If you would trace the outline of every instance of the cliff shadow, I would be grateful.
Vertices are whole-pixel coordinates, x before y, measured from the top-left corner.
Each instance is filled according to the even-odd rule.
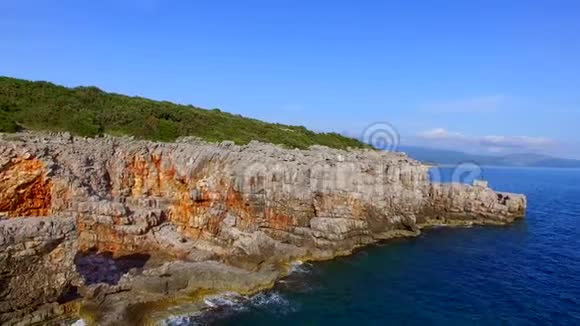
[[[106,252],[100,253],[93,251],[78,253],[75,258],[76,271],[85,279],[85,284],[88,285],[100,283],[104,283],[114,285],[118,284],[122,276],[130,272],[139,273],[141,272],[151,257],[147,254],[134,254],[115,258],[110,252]]]

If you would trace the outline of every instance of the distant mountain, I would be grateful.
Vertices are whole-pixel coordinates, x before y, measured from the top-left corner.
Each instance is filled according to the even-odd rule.
[[[438,164],[449,164],[454,165],[469,162],[473,162],[482,165],[505,166],[542,167],[567,168],[580,168],[580,160],[557,158],[545,155],[530,153],[513,154],[502,156],[480,155],[466,153],[458,151],[446,150],[412,146],[401,146],[398,150],[406,153],[411,157],[424,162]]]

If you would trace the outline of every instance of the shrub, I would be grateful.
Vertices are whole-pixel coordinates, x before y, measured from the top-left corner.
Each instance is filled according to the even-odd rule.
[[[334,133],[316,133],[301,126],[291,126],[280,124],[273,124],[224,112],[219,109],[206,110],[189,105],[179,105],[164,101],[155,101],[139,97],[131,97],[105,92],[95,87],[85,87],[67,88],[47,82],[34,82],[0,76],[0,132],[14,132],[22,129],[64,131],[83,136],[94,136],[106,133],[117,135],[130,135],[138,138],[162,141],[172,141],[181,136],[196,136],[209,141],[232,140],[238,144],[244,144],[254,140],[279,144],[293,148],[305,148],[317,144],[337,148],[371,148],[360,141]]]

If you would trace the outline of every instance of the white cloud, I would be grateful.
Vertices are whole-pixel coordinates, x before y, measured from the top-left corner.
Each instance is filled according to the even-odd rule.
[[[508,98],[503,95],[491,95],[489,96],[477,97],[465,99],[432,103],[426,106],[426,110],[435,113],[473,113],[477,112],[481,113],[488,112],[494,112],[501,108]]]
[[[548,146],[552,144],[552,140],[542,137],[515,136],[485,136],[480,139],[481,144],[487,146],[491,146],[513,148],[538,147]]]
[[[443,128],[436,128],[434,129],[425,131],[418,134],[418,137],[425,139],[451,139],[464,138],[464,137],[461,133],[455,132],[450,132]]]
[[[493,135],[477,137],[478,136],[468,136],[459,132],[451,131],[441,128],[437,128],[421,132],[416,135],[415,139],[418,144],[470,152],[503,153],[524,152],[529,151],[533,152],[536,151],[543,152],[550,149],[554,143],[551,139],[543,137],[517,136],[503,136]]]

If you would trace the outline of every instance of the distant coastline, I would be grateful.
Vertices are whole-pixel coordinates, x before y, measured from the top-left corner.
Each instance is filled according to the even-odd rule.
[[[580,160],[553,157],[546,155],[531,153],[513,154],[502,156],[481,155],[455,151],[414,146],[403,146],[398,149],[411,157],[427,164],[442,167],[456,166],[465,163],[472,163],[482,167],[509,167],[520,168],[524,167],[545,168],[553,168],[564,169],[569,168],[576,169],[580,168]]]
[[[505,165],[478,165],[479,167],[486,168],[492,168],[503,169],[507,168],[516,169],[523,169],[521,168],[530,169],[544,169],[551,170],[549,169],[566,170],[576,170],[580,169],[580,167],[557,167],[535,166],[527,166]],[[431,168],[437,168],[435,167],[446,168],[452,168],[456,167],[462,163],[455,164],[447,163],[443,164],[423,162],[423,164]],[[477,163],[476,161],[472,163]]]

